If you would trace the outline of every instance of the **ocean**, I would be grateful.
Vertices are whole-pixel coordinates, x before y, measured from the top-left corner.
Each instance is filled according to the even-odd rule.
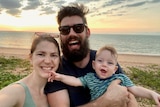
[[[91,34],[90,38],[89,39],[91,49],[95,49],[96,50],[101,47],[105,45],[110,45],[114,46],[119,54],[130,54],[145,55],[149,55],[160,56],[160,34],[121,34]],[[0,31],[0,47],[15,48],[19,48],[30,49],[31,44],[34,34],[33,32],[26,32],[8,31]],[[58,38],[57,40],[59,41]]]

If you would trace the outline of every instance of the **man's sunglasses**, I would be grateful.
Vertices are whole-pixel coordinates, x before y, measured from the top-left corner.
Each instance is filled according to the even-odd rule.
[[[87,27],[87,25],[85,24],[76,24],[72,26],[60,26],[59,28],[60,34],[64,35],[68,35],[70,33],[70,29],[73,28],[74,32],[78,33],[82,33],[83,32],[85,27]]]

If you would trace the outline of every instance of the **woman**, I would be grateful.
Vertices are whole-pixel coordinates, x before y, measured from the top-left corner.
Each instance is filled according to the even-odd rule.
[[[6,87],[1,90],[0,91],[0,103],[1,107],[46,107],[50,106],[48,104],[46,95],[44,93],[44,88],[47,82],[50,72],[56,71],[59,69],[60,61],[60,51],[59,46],[56,40],[50,35],[52,34],[40,33],[35,33],[36,35],[35,39],[33,41],[30,52],[30,56],[29,54],[31,64],[33,67],[33,72],[24,78],[14,83],[13,83]]]

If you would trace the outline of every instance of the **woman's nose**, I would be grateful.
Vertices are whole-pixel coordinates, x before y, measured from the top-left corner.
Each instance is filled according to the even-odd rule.
[[[50,63],[51,62],[51,58],[48,56],[46,56],[44,60],[45,63]]]

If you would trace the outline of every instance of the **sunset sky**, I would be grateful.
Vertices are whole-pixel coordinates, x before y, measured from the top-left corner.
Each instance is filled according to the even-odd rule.
[[[80,3],[82,3],[89,7],[90,12],[87,16],[88,21],[88,25],[91,30],[92,33],[160,33],[160,0],[77,0]],[[57,12],[61,6],[66,5],[70,2],[76,2],[76,0],[4,0],[0,0],[0,31],[35,31],[58,32],[57,27],[58,29],[58,26],[56,20],[56,16]]]

